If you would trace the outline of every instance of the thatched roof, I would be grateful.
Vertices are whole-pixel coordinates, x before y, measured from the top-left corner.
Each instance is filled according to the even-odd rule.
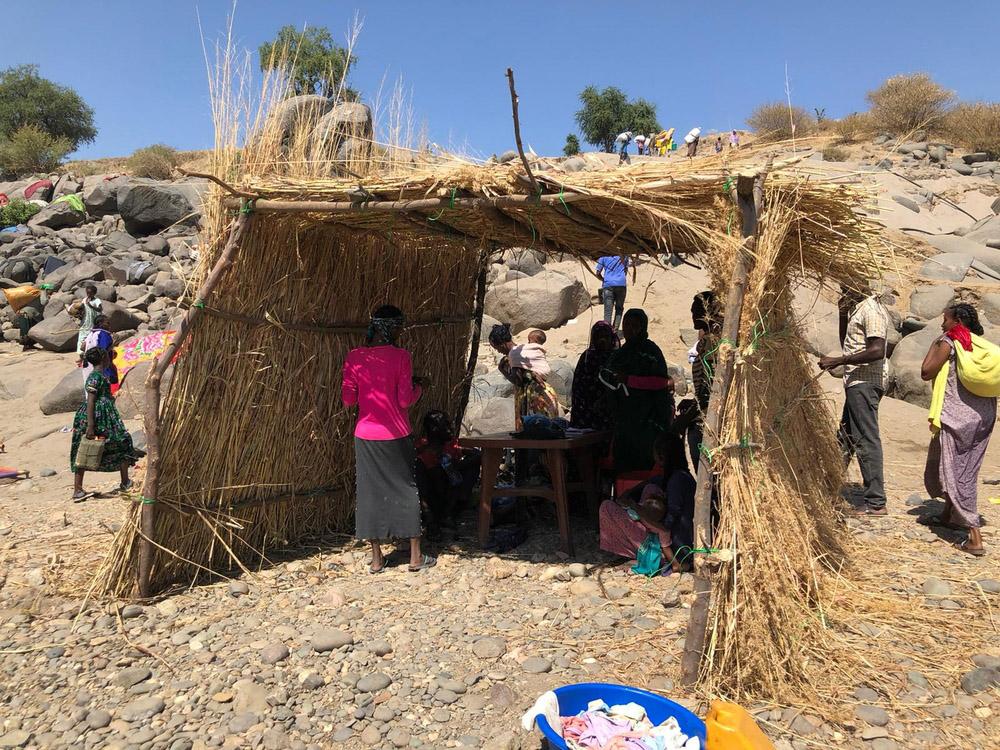
[[[712,245],[736,243],[739,232],[725,183],[739,173],[754,173],[775,150],[747,149],[734,158],[710,157],[693,161],[677,156],[597,171],[565,172],[551,162],[537,163],[534,175],[540,193],[536,193],[520,162],[476,164],[454,158],[410,165],[407,170],[356,178],[307,179],[289,176],[245,177],[238,189],[256,197],[255,208],[260,213],[299,213],[304,220],[330,222],[400,242],[446,238],[467,245],[522,246],[589,259],[604,255],[657,256],[666,253],[681,255],[706,253]],[[851,245],[860,250],[875,236],[875,225],[862,214],[871,194],[857,186],[821,179],[800,156],[774,163],[768,193],[794,190],[799,219],[790,241],[806,247]],[[230,198],[231,207],[240,199]]]

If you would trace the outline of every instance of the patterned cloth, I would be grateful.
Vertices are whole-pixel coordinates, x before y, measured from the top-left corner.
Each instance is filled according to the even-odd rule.
[[[867,338],[887,338],[889,319],[886,309],[875,297],[867,297],[852,310],[848,320],[843,347],[844,356],[848,356],[860,353],[867,348]],[[888,361],[883,351],[883,357],[873,362],[860,365],[844,365],[844,382],[846,387],[864,382],[884,390],[887,373]]]
[[[98,471],[106,472],[119,471],[123,463],[134,465],[138,459],[131,436],[123,423],[112,399],[108,380],[100,372],[92,372],[86,380],[85,389],[87,393],[95,395],[95,434],[106,439],[100,467]],[[77,412],[74,419],[70,459],[71,471],[76,472],[76,458],[80,442],[86,434],[88,425],[87,404],[86,399]]]
[[[176,331],[169,330],[165,331],[152,332],[143,336],[132,337],[116,347],[113,363],[118,373],[119,383],[123,380],[128,371],[140,363],[155,360],[167,347],[174,338]]]
[[[979,528],[980,522],[977,500],[978,477],[997,416],[997,399],[977,396],[969,392],[958,379],[954,342],[946,336],[938,338],[953,347],[949,359],[950,364],[941,416],[941,430],[931,439],[924,475],[925,487],[931,496],[949,500],[953,508],[951,517],[944,520],[971,528]]]

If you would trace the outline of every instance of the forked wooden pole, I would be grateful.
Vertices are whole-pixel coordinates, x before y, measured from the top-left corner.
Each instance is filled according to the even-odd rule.
[[[250,214],[241,212],[231,230],[226,244],[218,260],[200,289],[195,300],[183,318],[171,343],[155,361],[145,382],[146,407],[144,417],[144,424],[147,440],[147,469],[141,497],[142,506],[140,524],[141,532],[139,556],[138,587],[140,597],[147,598],[151,592],[151,575],[155,546],[154,542],[159,462],[160,464],[159,437],[160,417],[159,413],[161,381],[174,357],[189,334],[194,320],[201,314],[206,303],[231,265],[241,237],[249,222]]]
[[[509,83],[512,107],[512,113],[516,146],[527,176],[531,183],[535,196],[541,196],[541,190],[532,172],[527,158],[523,149],[520,131],[518,108],[518,98],[515,89],[514,76],[512,68],[508,68],[506,73]]]
[[[739,176],[730,192],[742,215],[742,235],[744,239],[732,271],[723,320],[718,358],[703,426],[703,455],[698,466],[694,516],[694,546],[698,549],[710,549],[712,542],[711,510],[713,483],[711,457],[718,445],[723,413],[732,379],[744,297],[756,242],[757,223],[762,207],[764,181],[773,163],[771,159],[757,176]],[[704,650],[710,606],[713,574],[704,553],[695,553],[694,593],[696,598],[691,608],[682,659],[682,684],[692,686],[697,682]]]

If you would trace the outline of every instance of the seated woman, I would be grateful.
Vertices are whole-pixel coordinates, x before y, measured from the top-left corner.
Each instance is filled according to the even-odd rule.
[[[611,355],[601,375],[602,381],[611,388],[611,407],[614,417],[613,455],[615,473],[650,470],[654,464],[654,444],[659,436],[670,428],[674,411],[672,384],[665,359],[659,347],[648,338],[648,318],[643,310],[634,308],[626,312],[623,319],[624,344]]]
[[[611,324],[601,320],[594,324],[591,330],[589,347],[581,354],[574,372],[570,419],[572,427],[584,429],[609,430],[612,426],[612,417],[609,406],[607,391],[600,381],[600,372],[619,345],[619,341]]]
[[[662,472],[649,481],[637,486],[616,500],[604,500],[599,512],[600,548],[604,551],[633,560],[649,533],[656,534],[660,543],[665,572],[672,570],[676,572],[687,569],[693,540],[693,524],[695,481],[689,471],[682,440],[676,436],[664,434],[656,445],[657,460],[662,467]]]
[[[479,476],[481,459],[477,451],[459,447],[451,421],[443,411],[431,410],[425,416],[423,422],[423,435],[416,443],[415,475],[422,509],[425,515],[429,539],[440,537],[442,530],[455,533],[458,515],[469,502],[473,487]]]

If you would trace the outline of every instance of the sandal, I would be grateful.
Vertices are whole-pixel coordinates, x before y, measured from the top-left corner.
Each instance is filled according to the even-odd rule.
[[[128,492],[132,490],[134,486],[134,483],[131,479],[126,482],[119,485],[118,492],[120,493],[124,493]]]
[[[376,568],[373,563],[369,565],[368,570],[370,574],[379,574],[385,571],[386,565],[384,559],[382,565]]]
[[[415,566],[411,564],[408,567],[409,572],[418,572],[422,570],[434,567],[437,563],[437,559],[424,553],[421,563]]]
[[[95,492],[78,491],[73,494],[72,498],[72,502],[77,503],[82,502],[95,496]]]
[[[964,541],[953,544],[954,548],[975,557],[982,557],[986,555],[986,550],[982,547],[969,547],[968,544],[969,540],[967,539]]]

